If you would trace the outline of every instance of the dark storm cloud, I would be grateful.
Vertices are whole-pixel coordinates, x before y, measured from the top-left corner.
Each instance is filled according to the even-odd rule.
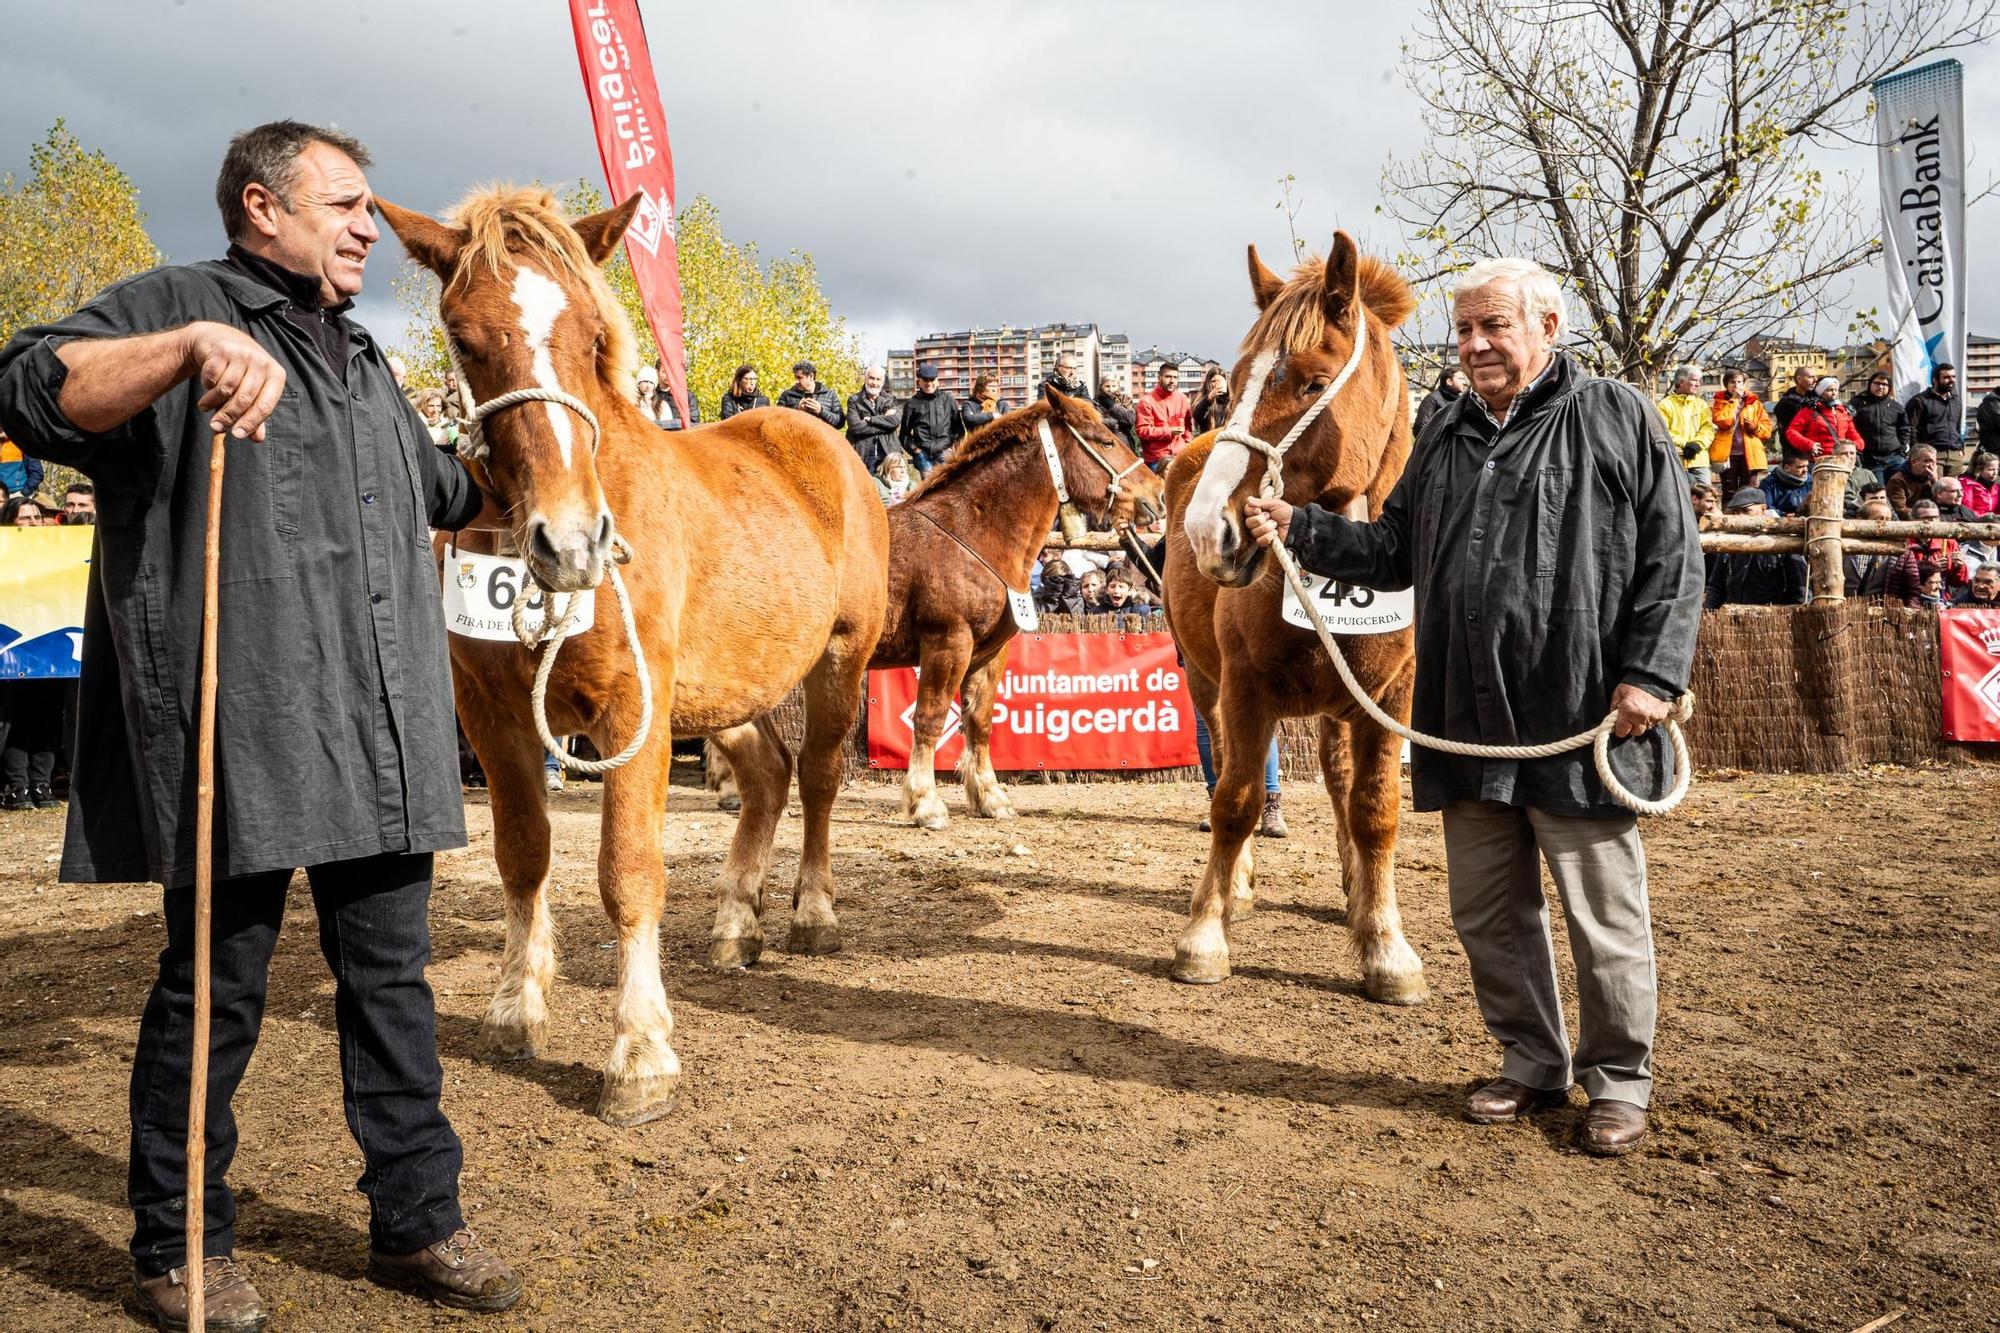
[[[1338,223],[1385,251],[1397,238],[1375,213],[1383,161],[1420,144],[1413,103],[1394,74],[1405,6],[1274,0],[1235,6],[1088,3],[967,6],[900,4],[646,5],[683,198],[711,196],[732,238],[756,240],[767,258],[795,248],[814,252],[826,292],[876,353],[925,331],[1004,322],[1090,320],[1134,338],[1226,358],[1249,320],[1242,246],[1255,240],[1275,267],[1289,250],[1276,178],[1298,177],[1301,235],[1318,250]],[[223,144],[234,130],[284,114],[336,123],[372,145],[376,189],[399,203],[439,211],[472,184],[497,179],[562,181],[599,174],[565,10],[553,0],[299,6],[228,0],[130,3],[14,7],[0,55],[0,165],[19,170],[31,142],[60,114],[86,143],[104,148],[137,179],[156,240],[178,261],[221,250],[211,187]],[[362,314],[381,333],[401,333],[386,285],[398,252],[390,242],[376,257]],[[1967,123],[1992,123],[1991,107],[1975,92]],[[1867,277],[1860,303],[1879,304],[1879,277]],[[1974,213],[1973,253],[1994,226]],[[1969,54],[1974,90],[1987,55]],[[1975,284],[1974,325],[1987,310]]]

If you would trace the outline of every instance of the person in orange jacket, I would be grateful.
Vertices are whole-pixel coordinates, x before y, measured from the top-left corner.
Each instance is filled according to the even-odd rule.
[[[1710,450],[1710,466],[1721,479],[1721,494],[1732,495],[1741,488],[1758,486],[1770,465],[1768,448],[1775,432],[1775,423],[1757,394],[1747,389],[1747,377],[1742,370],[1729,370],[1723,377],[1723,389],[1715,394],[1710,408],[1715,431]]]

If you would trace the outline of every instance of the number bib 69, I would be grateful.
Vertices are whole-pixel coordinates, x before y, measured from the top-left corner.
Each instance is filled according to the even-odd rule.
[[[1409,589],[1386,593],[1342,583],[1301,570],[1301,579],[1313,604],[1331,632],[1340,635],[1368,635],[1389,633],[1410,627],[1414,622],[1414,591]],[[1288,586],[1282,593],[1283,618],[1287,623],[1311,631],[1312,622]]]
[[[513,626],[513,613],[516,602],[525,594],[529,609],[539,615],[545,592],[528,577],[525,561],[447,548],[443,569],[442,604],[449,632],[467,638],[500,641],[517,641]],[[591,628],[594,622],[594,591],[585,591],[576,596],[571,638]],[[552,637],[553,624],[543,638]]]

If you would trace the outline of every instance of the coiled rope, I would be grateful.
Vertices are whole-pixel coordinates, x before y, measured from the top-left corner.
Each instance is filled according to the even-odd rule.
[[[1609,745],[1619,718],[1615,709],[1597,726],[1561,740],[1535,745],[1480,745],[1428,735],[1402,724],[1385,712],[1356,678],[1339,645],[1306,590],[1296,560],[1281,541],[1268,548],[1276,558],[1291,595],[1304,610],[1347,689],[1370,718],[1380,726],[1412,744],[1440,752],[1481,759],[1523,760],[1549,758],[1590,746],[1598,778],[1615,801],[1639,815],[1657,815],[1669,812],[1683,800],[1691,783],[1692,763],[1681,724],[1693,715],[1693,694],[1681,694],[1664,724],[1674,754],[1675,782],[1663,800],[1649,801],[1634,794],[1617,779],[1609,761]],[[1270,443],[1252,434],[1248,427],[1274,359],[1273,351],[1261,351],[1252,364],[1247,392],[1215,443],[1234,443],[1263,456],[1266,465],[1259,492],[1266,498],[1281,497],[1283,456],[1353,376],[1362,361],[1367,335],[1366,314],[1356,309],[1354,347],[1342,370],[1277,444]]]

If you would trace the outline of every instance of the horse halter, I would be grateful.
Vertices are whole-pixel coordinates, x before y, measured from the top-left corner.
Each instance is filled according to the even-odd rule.
[[[590,429],[590,453],[596,455],[601,437],[601,428],[593,411],[579,398],[560,389],[533,386],[505,392],[473,405],[469,381],[462,368],[456,344],[447,334],[445,341],[451,368],[457,380],[460,403],[465,409],[466,430],[460,439],[458,454],[469,461],[484,462],[489,451],[481,424],[487,416],[525,402],[542,401],[555,403],[568,409],[583,419]]]
[[[1123,490],[1123,481],[1135,471],[1145,466],[1143,458],[1139,458],[1130,466],[1120,470],[1067,421],[1064,428],[1093,461],[1106,472],[1109,479],[1103,518],[1107,522]],[[1073,512],[1073,505],[1067,492],[1061,460],[1046,416],[1036,424],[1044,457],[1063,512]]]
[[[1355,334],[1351,352],[1346,364],[1279,442],[1272,444],[1253,434],[1249,426],[1277,353],[1271,349],[1261,350],[1252,362],[1246,393],[1222,431],[1217,434],[1214,444],[1233,443],[1265,457],[1265,474],[1259,487],[1263,497],[1282,495],[1282,463],[1285,455],[1359,369],[1366,346],[1366,311],[1355,304]]]

